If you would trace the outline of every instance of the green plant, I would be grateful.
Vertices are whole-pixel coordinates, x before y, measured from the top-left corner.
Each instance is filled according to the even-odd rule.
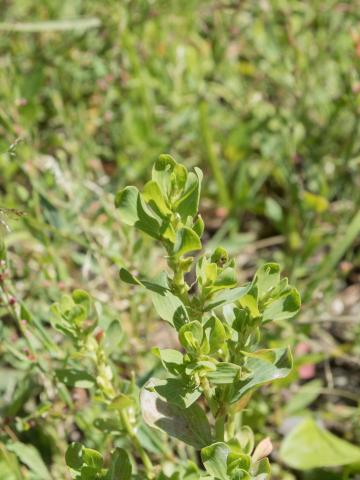
[[[270,479],[270,469],[267,457],[271,450],[271,443],[267,438],[254,449],[254,435],[247,426],[239,426],[241,413],[255,389],[273,380],[287,376],[291,369],[292,359],[288,348],[258,349],[262,327],[272,321],[289,319],[299,311],[300,299],[298,292],[281,277],[278,264],[265,264],[256,273],[252,281],[242,286],[238,286],[235,269],[235,263],[221,247],[196,259],[188,255],[202,248],[201,238],[205,225],[198,212],[202,173],[197,167],[192,173],[168,155],[161,155],[154,165],[151,178],[141,194],[135,187],[127,187],[117,194],[115,202],[123,222],[133,226],[157,240],[164,247],[170,273],[163,272],[152,280],[137,276],[122,267],[120,274],[122,280],[132,285],[139,285],[148,290],[158,315],[176,330],[181,348],[177,350],[153,348],[153,352],[161,361],[167,373],[166,379],[151,378],[141,393],[141,408],[145,421],[151,426],[159,429],[201,451],[201,459],[206,471],[194,474],[194,478],[221,479]],[[154,474],[148,470],[148,479]]]

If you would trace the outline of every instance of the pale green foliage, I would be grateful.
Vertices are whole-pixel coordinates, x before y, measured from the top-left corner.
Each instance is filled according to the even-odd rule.
[[[129,284],[142,286],[149,291],[157,314],[176,328],[182,351],[154,348],[154,354],[159,357],[168,375],[165,379],[151,379],[141,394],[141,406],[144,418],[147,423],[196,448],[201,448],[202,459],[207,473],[199,473],[197,477],[220,480],[251,479],[264,480],[271,477],[268,460],[260,455],[251,456],[253,447],[246,449],[241,432],[234,431],[233,423],[238,411],[242,409],[255,389],[264,384],[288,375],[292,366],[291,354],[287,348],[258,349],[262,326],[268,322],[289,319],[299,311],[300,299],[298,292],[281,277],[278,264],[264,264],[248,284],[238,286],[235,263],[220,246],[211,254],[202,255],[195,260],[190,254],[202,248],[201,240],[204,224],[198,212],[202,173],[199,169],[190,172],[168,155],[162,155],[154,166],[151,179],[141,193],[134,187],[127,187],[116,195],[116,204],[122,221],[151,236],[163,245],[171,273],[148,279],[137,277],[125,269],[120,270],[120,278]],[[196,281],[192,286],[188,285],[186,276],[191,270],[196,274]],[[203,396],[207,407],[205,411],[198,401]],[[208,408],[211,415],[205,415]]]
[[[312,418],[306,418],[295,427],[285,439],[281,447],[280,454],[282,459],[291,467],[301,470],[306,470],[321,467],[333,467],[360,463],[360,448],[351,444],[343,439],[337,437],[318,425]]]

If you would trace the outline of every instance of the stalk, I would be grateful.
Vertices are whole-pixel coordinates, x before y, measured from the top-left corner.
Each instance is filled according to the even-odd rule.
[[[149,457],[142,446],[130,421],[127,411],[123,407],[119,412],[120,419],[131,443],[135,451],[139,454],[145,470],[146,478],[150,480],[154,479],[154,472],[153,474],[154,467]],[[116,395],[116,391],[110,378],[104,378],[102,375],[102,380],[100,387],[106,397],[112,400]],[[104,372],[104,368],[107,364],[107,359],[104,351],[100,346],[98,348],[95,361],[98,372]]]
[[[154,469],[152,462],[149,457],[143,448],[137,437],[135,432],[132,426],[127,413],[125,409],[120,410],[120,417],[123,425],[133,446],[138,453],[141,459],[145,469],[146,477],[149,480],[154,478],[153,468]]]

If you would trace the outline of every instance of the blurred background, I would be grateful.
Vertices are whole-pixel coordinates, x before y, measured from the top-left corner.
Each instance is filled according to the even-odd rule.
[[[148,238],[138,236],[121,224],[112,203],[117,190],[130,183],[141,187],[150,175],[152,162],[162,153],[169,153],[188,167],[200,166],[205,174],[201,210],[206,226],[206,249],[220,242],[236,258],[240,280],[246,281],[263,261],[279,261],[285,274],[301,293],[304,305],[298,317],[267,332],[270,345],[291,344],[296,364],[291,377],[260,391],[243,417],[261,436],[270,435],[275,445],[272,461],[275,480],[309,480],[358,478],[352,465],[360,457],[356,447],[360,441],[360,134],[360,5],[357,1],[315,0],[308,2],[293,0],[187,0],[183,2],[155,0],[61,0],[0,0],[0,222],[9,257],[0,275],[8,296],[0,294],[0,479],[68,479],[62,456],[68,442],[81,436],[90,447],[105,449],[106,432],[93,426],[98,414],[81,392],[59,392],[34,365],[34,358],[43,358],[45,372],[57,360],[44,346],[44,338],[53,334],[49,325],[49,305],[74,288],[86,288],[101,306],[105,328],[113,318],[119,318],[122,328],[117,360],[120,371],[146,376],[149,347],[153,345],[169,346],[174,340],[157,318],[145,294],[132,291],[118,280],[119,267],[125,265],[153,274],[161,255]],[[325,457],[294,470],[291,458],[279,454],[282,442],[301,455],[302,448],[315,443]],[[321,444],[314,431],[306,431],[290,446],[288,436],[294,426],[310,416],[335,436]],[[21,303],[20,324],[12,322],[11,307]],[[26,445],[27,450],[9,447],[11,441]],[[19,463],[23,477],[15,475],[15,463]],[[27,329],[33,349],[23,339]],[[355,453],[349,460],[345,452]]]

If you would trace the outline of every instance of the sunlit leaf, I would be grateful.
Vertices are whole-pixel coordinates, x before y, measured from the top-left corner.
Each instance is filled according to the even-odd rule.
[[[190,407],[185,409],[161,400],[156,392],[152,392],[144,388],[141,393],[141,408],[144,419],[150,426],[155,427],[166,432],[167,434],[192,446],[199,449],[211,443],[211,432],[209,423],[206,415],[199,405],[195,403]],[[151,381],[146,387],[151,387]]]
[[[230,450],[228,446],[224,443],[219,442],[206,447],[201,450],[201,457],[207,472],[214,476],[216,479],[223,480],[229,480],[230,478],[227,473],[227,460]]]
[[[334,435],[323,428],[319,427],[314,420],[310,418],[306,418],[297,426],[293,429],[283,441],[281,446],[280,453],[281,458],[288,466],[301,470],[306,470],[315,468],[334,467],[358,463],[360,462],[360,448]]]

